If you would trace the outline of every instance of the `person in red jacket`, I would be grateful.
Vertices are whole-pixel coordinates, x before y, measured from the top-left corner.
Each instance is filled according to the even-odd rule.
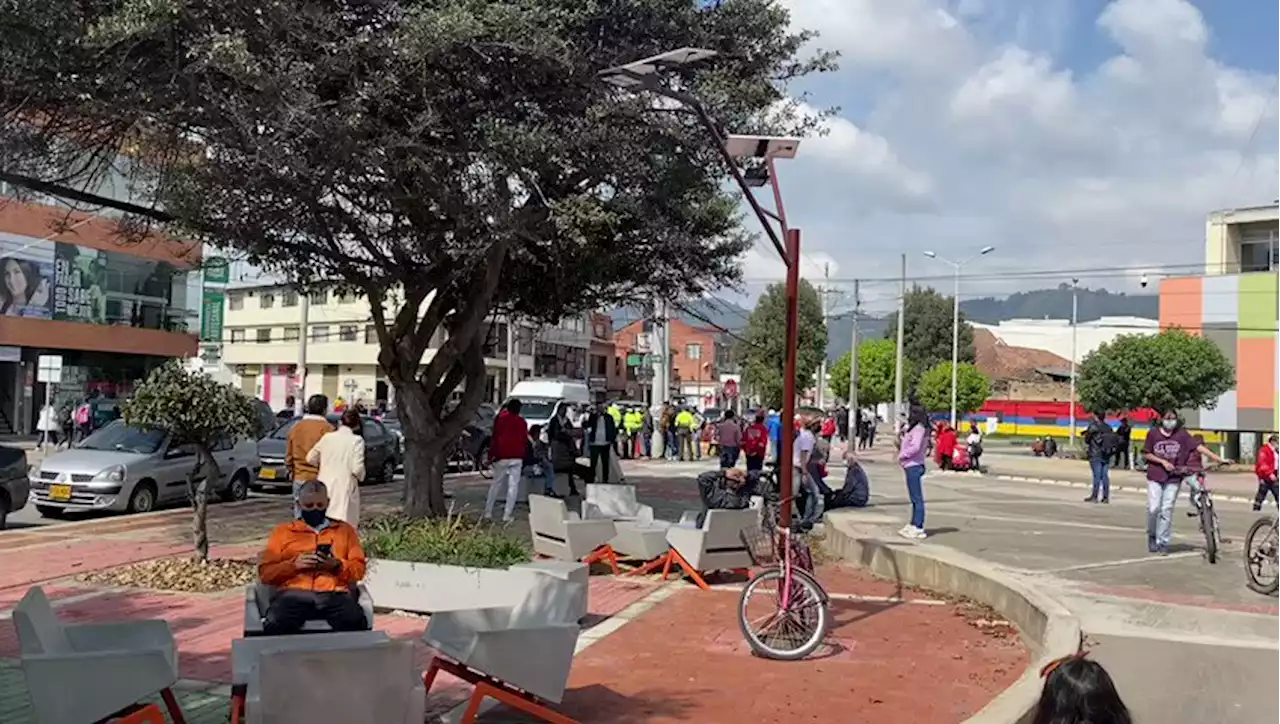
[[[937,458],[936,462],[941,469],[946,470],[953,469],[952,458],[956,446],[957,436],[955,431],[948,423],[943,423],[937,435],[937,448],[936,452]]]
[[[742,448],[746,461],[746,468],[748,472],[762,470],[770,438],[764,410],[757,410],[753,422],[744,429],[742,440]]]
[[[513,398],[504,407],[494,421],[490,445],[493,474],[485,505],[484,518],[491,519],[493,507],[500,489],[506,482],[506,495],[504,513],[504,522],[512,522],[514,515],[514,509],[519,493],[519,488],[528,436],[527,422],[520,416],[522,405],[521,400]]]
[[[1255,473],[1258,478],[1259,488],[1253,506],[1253,511],[1260,511],[1263,504],[1268,494],[1280,504],[1280,486],[1277,479],[1278,470],[1277,465],[1277,452],[1280,447],[1280,443],[1276,434],[1272,434],[1265,445],[1259,450],[1255,467]]]

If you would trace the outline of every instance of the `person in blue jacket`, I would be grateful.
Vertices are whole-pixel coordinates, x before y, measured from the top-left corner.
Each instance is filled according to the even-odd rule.
[[[773,455],[776,463],[779,457],[781,446],[781,435],[782,425],[779,413],[776,410],[770,409],[766,421],[766,425],[773,450]]]

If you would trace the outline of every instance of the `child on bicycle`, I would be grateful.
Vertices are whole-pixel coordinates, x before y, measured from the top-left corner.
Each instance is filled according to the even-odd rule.
[[[1117,691],[1111,678],[1101,665],[1086,658],[1084,652],[1057,660],[1045,666],[1040,673],[1046,680],[1031,724],[1132,724],[1132,718]]]
[[[1186,469],[1194,474],[1188,477],[1189,496],[1190,506],[1186,513],[1187,517],[1198,517],[1200,510],[1199,504],[1201,493],[1204,488],[1205,475],[1203,457],[1208,457],[1220,465],[1229,462],[1215,453],[1205,445],[1203,437],[1199,435],[1192,436],[1194,446],[1189,453],[1186,462]]]

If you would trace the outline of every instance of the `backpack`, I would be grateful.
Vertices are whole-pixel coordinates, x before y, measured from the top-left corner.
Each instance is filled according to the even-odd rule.
[[[1100,444],[1103,454],[1109,457],[1113,456],[1122,449],[1124,443],[1122,437],[1108,426],[1103,432],[1101,436]]]
[[[74,420],[77,425],[85,425],[89,423],[90,419],[90,408],[88,404],[83,404],[77,408],[74,415]]]

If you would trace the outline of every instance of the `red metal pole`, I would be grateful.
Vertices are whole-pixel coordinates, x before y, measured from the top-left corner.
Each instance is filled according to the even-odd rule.
[[[781,496],[784,500],[793,495],[794,483],[793,451],[795,439],[796,373],[798,350],[798,310],[800,247],[800,233],[798,229],[787,229],[784,236],[787,250],[786,303],[786,355],[784,371],[784,397],[781,418],[780,484]],[[785,528],[791,525],[791,504],[789,500],[780,510],[780,523]]]

